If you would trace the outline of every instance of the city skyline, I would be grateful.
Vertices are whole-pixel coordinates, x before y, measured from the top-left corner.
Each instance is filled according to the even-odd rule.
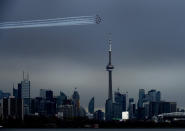
[[[30,98],[30,87],[31,83],[27,74],[27,78],[24,77],[24,71],[23,73],[23,80],[19,83],[17,88],[12,87],[13,94],[8,93],[0,90],[0,117],[3,120],[11,118],[16,119],[20,117],[23,121],[26,116],[36,116],[34,117],[42,116],[46,116],[50,117],[55,115],[58,119],[66,119],[77,118],[82,117],[91,120],[93,119],[101,121],[103,120],[107,121],[118,120],[124,120],[123,113],[125,113],[126,119],[135,120],[133,119],[142,120],[149,120],[153,121],[154,116],[159,118],[157,121],[159,122],[160,116],[170,113],[174,118],[177,114],[181,114],[183,118],[184,109],[178,107],[177,102],[171,101],[165,101],[161,100],[161,92],[154,89],[147,92],[146,94],[144,89],[139,89],[139,97],[138,101],[133,98],[126,93],[122,93],[119,89],[113,95],[109,95],[106,101],[105,109],[99,109],[94,107],[95,101],[93,96],[89,102],[88,111],[80,104],[80,95],[76,88],[71,96],[72,97],[67,97],[64,92],[60,91],[60,95],[54,95],[52,90],[40,89],[40,96]],[[109,50],[109,58],[111,55],[111,50]],[[109,89],[107,94],[112,94]]]
[[[147,120],[159,122],[161,121],[165,121],[165,117],[161,119],[161,115],[164,116],[169,113],[174,116],[178,118],[177,113],[181,115],[182,119],[184,112],[184,108],[177,107],[177,102],[167,101],[161,100],[161,92],[153,89],[145,93],[145,89],[139,89],[139,97],[138,101],[134,102],[134,98],[128,96],[128,92],[124,93],[120,92],[119,87],[113,96],[112,87],[112,72],[114,68],[112,64],[112,42],[110,37],[108,41],[109,46],[108,53],[108,63],[106,67],[106,71],[108,72],[108,98],[106,99],[105,108],[103,109],[98,109],[95,105],[95,101],[94,97],[91,98],[88,105],[88,111],[83,106],[80,102],[80,95],[76,87],[71,97],[67,97],[63,91],[60,91],[60,95],[56,96],[52,93],[54,92],[50,89],[40,89],[40,96],[33,98],[30,97],[30,87],[31,83],[29,79],[29,73],[27,73],[27,77],[25,79],[25,74],[23,70],[23,80],[18,85],[17,89],[13,87],[13,96],[10,96],[10,93],[5,93],[0,90],[0,118],[3,120],[9,119],[11,118],[16,119],[20,118],[24,121],[27,117],[35,116],[36,117],[43,117],[41,116],[50,117],[55,116],[55,118],[64,120],[68,120],[78,118],[89,119],[87,120],[107,121],[105,122],[112,121],[135,120],[141,121],[139,120]],[[168,118],[172,121],[176,119]]]
[[[146,102],[150,101],[151,102],[166,102],[168,101],[162,99],[161,100],[162,96],[160,91],[156,91],[156,89],[147,90],[143,89],[139,89],[138,95],[138,99],[134,99],[133,96],[128,96],[128,92],[126,92],[120,91],[119,87],[116,91],[112,92],[111,93],[110,86],[108,86],[108,95],[109,93],[107,100],[108,102],[110,100],[112,104],[111,105],[119,101],[123,107],[123,111],[129,111],[129,107],[130,101],[131,98],[131,103],[138,106],[138,108],[143,108],[143,104]],[[74,96],[73,96],[75,92],[78,94],[78,100],[80,97],[80,92],[76,89],[78,88],[74,88],[73,93],[65,95],[67,93],[61,90],[60,91],[59,93],[54,93],[53,95],[53,90],[51,89],[39,89],[39,95],[37,95],[33,97],[30,96],[31,84],[29,77],[29,72],[25,78],[25,73],[23,70],[22,78],[21,82],[17,83],[17,87],[13,84],[12,88],[12,92],[4,92],[4,90],[0,90],[0,99],[7,98],[20,98],[24,99],[24,97],[29,99],[33,99],[41,97],[42,98],[46,99],[46,92],[52,92],[52,98],[54,98],[58,99],[58,98],[61,94],[65,96],[66,98],[67,99],[72,100]],[[105,105],[101,105],[102,107],[103,108],[97,107],[94,96],[90,96],[91,98],[89,101],[88,105],[86,105],[82,104],[82,105],[88,113],[89,111],[89,107],[94,109],[90,109],[91,110],[100,110],[106,112],[106,107],[107,106],[103,107]],[[180,110],[184,110],[184,108],[180,107],[177,104],[177,109]],[[121,97],[125,97],[121,101],[119,97],[121,95]],[[109,50],[109,58],[111,59],[110,51],[112,50]],[[176,103],[173,99],[172,103]],[[111,78],[108,78],[108,84],[110,79]],[[89,104],[91,103],[91,107],[88,106],[90,106]],[[145,101],[140,101],[142,99]],[[123,106],[122,104],[124,103],[125,105]],[[93,103],[93,107],[92,107],[92,103]],[[109,62],[108,66],[110,64]],[[147,93],[148,91],[148,95]]]
[[[39,89],[52,89],[56,95],[59,91],[64,91],[67,95],[71,95],[76,86],[82,99],[82,105],[87,106],[90,99],[94,95],[97,107],[104,108],[105,101],[107,98],[108,85],[107,78],[107,73],[105,69],[105,64],[107,64],[107,52],[108,32],[112,33],[113,49],[114,51],[113,62],[116,67],[113,73],[113,92],[120,88],[121,91],[127,92],[136,100],[138,97],[138,90],[141,88],[148,90],[155,89],[161,91],[164,100],[176,101],[180,107],[185,107],[184,95],[185,79],[185,46],[184,31],[185,25],[184,10],[184,1],[137,1],[133,2],[129,1],[108,2],[92,1],[88,2],[81,0],[74,4],[73,1],[52,2],[52,4],[48,1],[39,1],[35,2],[31,1],[27,3],[22,0],[17,0],[14,3],[6,0],[0,2],[0,22],[35,19],[40,18],[50,18],[76,16],[99,14],[103,19],[102,23],[98,25],[92,25],[73,27],[63,27],[28,29],[7,30],[7,31],[0,30],[0,57],[1,61],[0,68],[0,89],[11,93],[13,82],[15,85],[22,79],[22,71],[24,70],[30,73],[31,87],[31,97],[35,97],[39,95]],[[51,7],[56,7],[52,10],[50,10]],[[11,4],[15,5],[12,8]],[[25,8],[21,8],[23,5]]]

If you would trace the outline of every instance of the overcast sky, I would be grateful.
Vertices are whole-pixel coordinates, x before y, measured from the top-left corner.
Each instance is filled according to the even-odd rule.
[[[108,62],[108,32],[112,33],[113,64],[115,68],[113,72],[113,92],[119,88],[123,92],[128,91],[129,97],[134,97],[136,101],[138,97],[138,91],[141,87],[146,90],[155,89],[161,91],[163,100],[170,101],[176,101],[179,107],[184,107],[185,103],[185,10],[185,0],[51,0],[0,0],[0,22],[41,19],[76,16],[93,15],[99,14],[103,20],[101,24],[97,25],[72,26],[62,27],[50,27],[6,30],[0,30],[0,88],[4,91],[12,92],[12,83],[16,84],[22,80],[22,71],[30,72],[31,88],[31,96],[35,97],[39,95],[39,88],[52,89],[56,95],[59,95],[59,91],[63,91],[66,95],[71,96],[76,86],[81,98],[80,102],[83,106],[87,107],[89,101],[94,95],[95,99],[95,106],[98,108],[103,108],[108,94],[108,76],[105,67]]]

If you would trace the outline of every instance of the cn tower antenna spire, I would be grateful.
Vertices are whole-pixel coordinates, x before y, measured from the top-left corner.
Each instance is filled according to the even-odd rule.
[[[109,51],[112,51],[112,46],[111,48],[112,44],[111,34],[112,35],[111,33],[107,34],[109,35],[108,44],[109,42]]]
[[[109,39],[109,51],[112,51],[112,41],[113,40]]]

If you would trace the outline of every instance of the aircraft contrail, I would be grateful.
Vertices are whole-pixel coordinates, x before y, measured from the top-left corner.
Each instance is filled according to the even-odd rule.
[[[9,29],[22,28],[26,28],[43,27],[60,26],[65,26],[80,25],[95,24],[99,24],[101,22],[101,18],[97,15],[95,16],[86,16],[70,17],[63,18],[47,19],[37,20],[23,21],[7,22],[0,23],[0,29]]]

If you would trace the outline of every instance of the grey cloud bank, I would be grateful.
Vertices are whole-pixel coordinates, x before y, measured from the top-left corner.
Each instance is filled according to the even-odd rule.
[[[53,27],[26,29],[0,30],[0,88],[7,91],[12,91],[12,84],[19,82],[22,78],[21,74],[22,70],[30,72],[31,85],[31,95],[34,97],[39,95],[39,88],[48,88],[53,90],[57,94],[61,89],[69,96],[73,93],[74,87],[78,87],[81,97],[81,103],[86,106],[91,97],[95,95],[95,102],[98,107],[102,107],[108,94],[108,81],[107,74],[105,67],[108,61],[107,52],[108,48],[107,33],[112,32],[113,50],[113,64],[116,68],[113,72],[113,91],[119,87],[122,91],[128,91],[130,97],[137,98],[139,88],[143,88],[148,90],[154,88],[162,92],[162,98],[168,100],[177,101],[179,106],[184,106],[185,68],[185,16],[185,1],[181,0],[176,1],[172,0],[143,0],[139,1],[121,0],[116,1],[96,0],[91,1],[85,0],[80,0],[76,1],[68,0],[55,1],[43,0],[32,1],[26,0],[2,0],[0,3],[0,22],[11,21],[40,19],[62,17],[89,15],[99,14],[103,18],[103,22],[99,25],[76,26],[64,27]]]

